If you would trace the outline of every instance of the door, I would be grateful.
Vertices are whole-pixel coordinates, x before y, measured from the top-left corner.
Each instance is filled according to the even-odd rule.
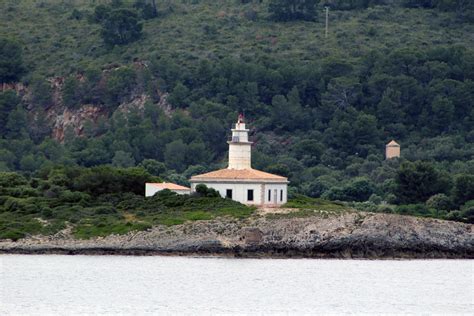
[[[276,189],[275,188],[273,196],[273,200],[275,204],[278,204],[278,199],[277,201],[278,194],[278,190]]]

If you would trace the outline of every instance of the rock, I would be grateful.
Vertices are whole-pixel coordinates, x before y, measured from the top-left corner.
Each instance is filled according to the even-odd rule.
[[[272,219],[260,216],[244,220],[237,220],[229,218],[207,221],[198,221],[170,227],[156,226],[149,230],[86,240],[76,240],[70,232],[71,226],[54,236],[32,236],[15,242],[6,240],[0,241],[0,253],[49,253],[72,254],[122,254],[126,255],[173,254],[226,255],[244,257],[298,257],[321,258],[474,258],[474,225],[455,222],[396,215],[349,212],[339,216]]]
[[[263,238],[263,232],[258,228],[252,227],[248,227],[250,228],[243,228],[242,230],[242,234],[241,239],[247,244],[256,244],[261,242]]]

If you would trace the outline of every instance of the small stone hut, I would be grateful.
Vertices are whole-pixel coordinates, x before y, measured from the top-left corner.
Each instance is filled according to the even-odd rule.
[[[390,159],[395,158],[399,158],[400,156],[400,145],[396,142],[393,140],[386,144],[386,146],[385,155],[387,160]]]

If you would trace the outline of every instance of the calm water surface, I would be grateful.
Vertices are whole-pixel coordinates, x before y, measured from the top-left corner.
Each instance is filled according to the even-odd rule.
[[[224,259],[210,258],[106,256],[0,255],[0,315],[16,315],[131,314],[295,314],[359,313],[474,314],[474,261],[464,260],[427,260],[395,261],[275,259]]]

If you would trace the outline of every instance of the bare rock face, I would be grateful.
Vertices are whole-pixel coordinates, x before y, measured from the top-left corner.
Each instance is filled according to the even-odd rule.
[[[65,81],[65,77],[53,77],[46,79],[51,88],[51,103],[46,108],[46,120],[52,132],[50,137],[63,143],[67,129],[73,132],[76,136],[80,136],[84,135],[84,128],[86,124],[98,125],[99,120],[107,121],[112,114],[112,111],[103,105],[85,104],[81,104],[72,109],[65,106],[63,100],[62,93]],[[150,96],[139,91],[133,91],[130,96],[129,100],[120,104],[115,111],[126,114],[133,110],[137,110],[140,115],[144,114],[145,103],[149,102],[154,106],[164,111],[165,115],[170,116],[173,112],[171,104],[167,101],[169,93],[162,91],[156,86],[154,92],[158,97],[159,101],[153,101]],[[39,112],[32,101],[32,93],[28,86],[21,83],[2,83],[0,86],[0,92],[11,90],[16,92],[27,106],[30,120],[34,122],[38,118],[38,113],[42,113],[42,108]],[[122,66],[118,64],[112,64],[101,72],[103,75],[101,85],[105,84],[105,79],[111,71],[121,68]],[[141,69],[149,67],[144,61],[135,61],[133,65],[136,69]],[[76,77],[79,82],[86,80],[82,74],[76,74]]]
[[[252,227],[248,227],[250,228],[246,228],[242,229],[242,233],[241,238],[245,243],[246,244],[257,244],[263,241],[263,232],[258,228]]]
[[[325,218],[316,216],[301,218],[272,219],[264,217],[258,217],[242,220],[226,218],[209,221],[197,221],[171,227],[157,226],[147,231],[134,232],[124,235],[115,235],[87,240],[77,240],[72,237],[70,229],[52,236],[36,236],[14,242],[8,241],[0,241],[0,253],[53,253],[76,254],[126,254],[133,255],[156,254],[173,254],[226,255],[241,257],[300,257],[323,258],[474,258],[474,225],[439,220],[387,214],[375,214],[354,212]]]

